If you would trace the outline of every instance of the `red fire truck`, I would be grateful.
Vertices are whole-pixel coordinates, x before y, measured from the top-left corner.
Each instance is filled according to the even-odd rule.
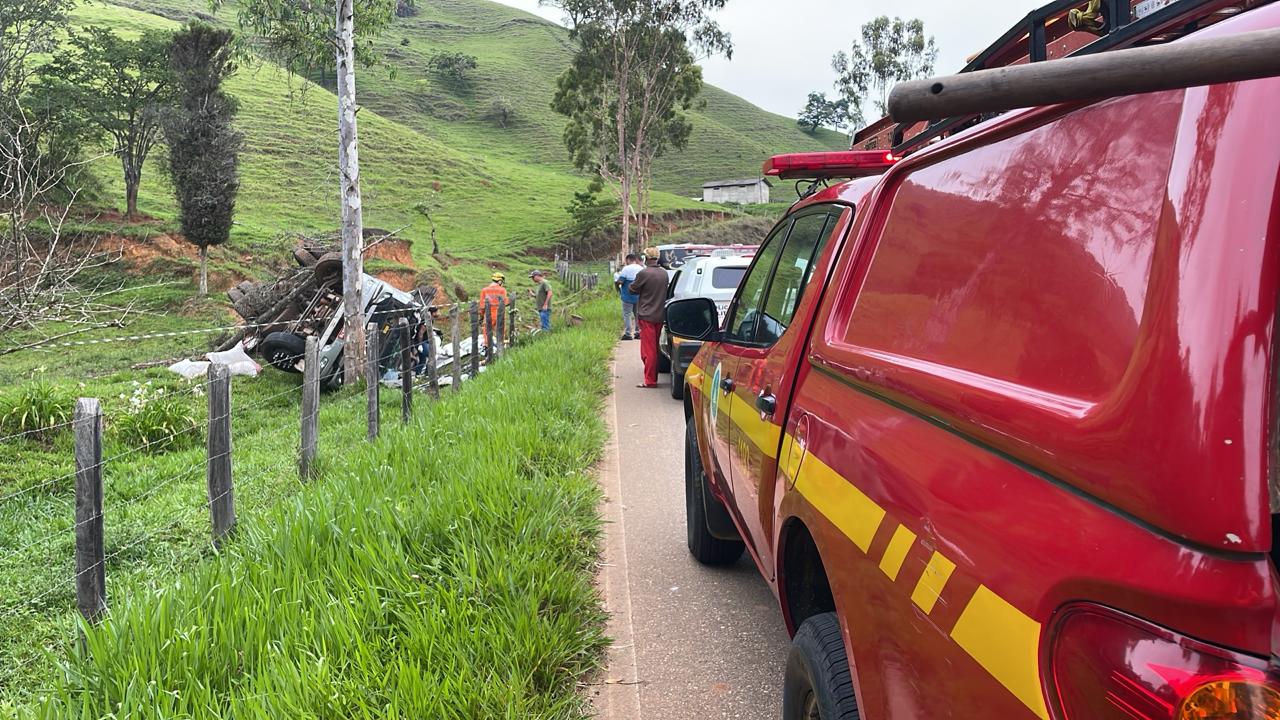
[[[1275,532],[1280,494],[1280,76],[1033,107],[990,117],[968,115],[895,130],[898,142],[870,151],[777,157],[765,172],[814,184],[766,237],[721,325],[714,304],[697,298],[672,302],[666,311],[669,332],[704,343],[686,375],[686,501],[689,551],[703,564],[725,564],[748,552],[776,594],[794,641],[783,683],[784,719],[1262,720],[1280,718],[1280,610]],[[1156,50],[1174,58],[1180,46],[1264,43],[1264,58],[1280,58],[1280,4],[1186,0],[1133,4],[1054,2],[973,62],[981,64],[1050,58],[1050,49],[1077,46],[1076,55],[1190,37]],[[1099,37],[1081,48],[1067,18],[1074,9]]]

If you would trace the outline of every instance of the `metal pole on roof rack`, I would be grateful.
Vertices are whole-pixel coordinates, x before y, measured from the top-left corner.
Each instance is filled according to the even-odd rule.
[[[888,106],[895,122],[916,122],[1077,101],[1093,101],[1120,96],[1280,76],[1280,29],[1268,29],[1200,40],[1190,39],[1165,45],[1127,49],[1044,62],[992,69],[900,83],[891,91]]]

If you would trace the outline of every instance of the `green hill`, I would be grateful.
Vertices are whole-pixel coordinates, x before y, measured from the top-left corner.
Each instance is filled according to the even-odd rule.
[[[560,139],[564,120],[548,108],[558,74],[567,66],[572,49],[567,30],[520,11],[483,0],[418,0],[416,16],[399,19],[379,43],[387,64],[359,73],[361,154],[367,226],[403,230],[406,237],[421,241],[429,235],[428,224],[412,207],[438,188],[445,206],[436,217],[443,253],[463,262],[521,266],[530,261],[529,252],[554,247],[567,220],[563,207],[586,180],[572,170]],[[323,231],[336,227],[335,100],[320,76],[312,83],[289,75],[268,63],[242,69],[230,88],[243,104],[239,122],[248,142],[234,246],[266,252],[282,233]],[[777,152],[830,149],[846,146],[844,136],[826,130],[815,137],[800,131],[792,119],[770,114],[737,97],[707,85],[704,106],[693,115],[695,129],[688,150],[660,159],[655,169],[655,210],[701,207],[691,200],[704,180],[755,175],[766,156]],[[86,5],[77,10],[76,22],[107,25],[123,32],[138,32],[147,27],[172,27],[194,17],[208,18],[205,0],[117,0]],[[166,221],[174,217],[173,204],[157,157],[143,180],[142,211]],[[466,52],[479,60],[465,85],[442,81],[428,72],[428,58],[440,51]],[[514,121],[504,129],[484,115],[497,97],[515,109]],[[121,194],[114,166],[104,161],[105,200],[114,201]],[[421,268],[439,266],[420,241],[414,253]],[[226,10],[214,20],[233,26],[235,15]],[[470,282],[482,270],[454,269]],[[788,199],[790,187],[778,187],[775,199]]]

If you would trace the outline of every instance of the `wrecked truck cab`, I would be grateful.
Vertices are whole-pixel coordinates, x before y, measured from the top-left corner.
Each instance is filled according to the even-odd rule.
[[[365,274],[362,295],[365,305],[366,322],[374,325],[379,336],[379,367],[384,370],[391,368],[399,354],[401,341],[399,334],[391,332],[401,317],[408,317],[411,323],[418,324],[425,307],[413,295],[401,291],[378,279]],[[344,305],[339,302],[318,340],[321,387],[325,389],[337,389],[344,383],[343,352],[345,345],[344,322],[345,318]]]

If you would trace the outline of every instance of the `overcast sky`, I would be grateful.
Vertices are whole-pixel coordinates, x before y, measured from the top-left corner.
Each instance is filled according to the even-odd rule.
[[[729,0],[727,8],[718,15],[721,25],[732,34],[735,48],[732,62],[719,57],[703,62],[706,80],[771,111],[795,118],[811,90],[819,90],[834,96],[831,56],[839,50],[846,50],[864,22],[881,13],[923,20],[927,33],[934,35],[940,49],[938,72],[950,72],[963,66],[967,57],[983,49],[1032,10],[1048,0],[1006,0],[990,3],[972,3],[955,0],[898,0],[889,4],[867,0]],[[538,7],[538,0],[496,0],[561,23],[562,15],[558,10]]]

